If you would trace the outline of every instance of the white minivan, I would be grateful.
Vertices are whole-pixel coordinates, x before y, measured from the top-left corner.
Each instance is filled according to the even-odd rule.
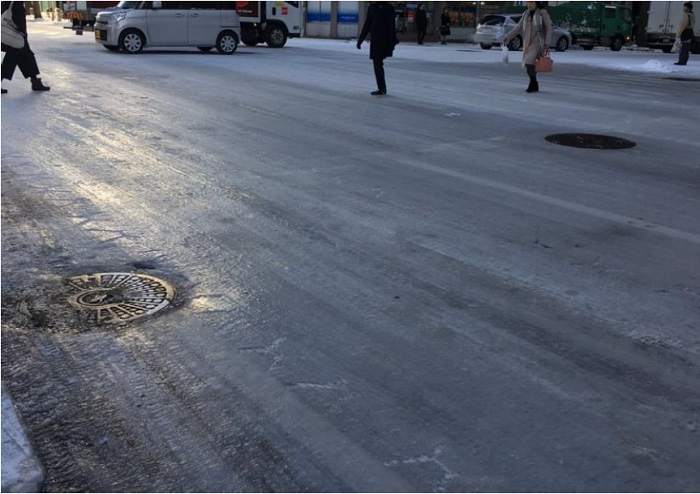
[[[215,47],[221,54],[231,54],[236,51],[241,38],[240,22],[235,7],[235,2],[220,2],[198,1],[185,2],[173,1],[121,1],[116,8],[101,12],[97,16],[95,27],[95,40],[110,50],[133,54],[141,53],[145,47],[184,46],[195,46],[205,53]]]

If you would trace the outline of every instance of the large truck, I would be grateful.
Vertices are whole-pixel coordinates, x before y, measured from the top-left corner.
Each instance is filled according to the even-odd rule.
[[[633,20],[631,7],[614,2],[567,1],[569,2],[549,2],[548,11],[554,25],[569,30],[575,43],[590,51],[596,46],[610,47],[614,51],[619,51],[627,43],[631,42],[633,30]]]
[[[661,49],[666,53],[670,53],[674,44],[677,32],[678,26],[683,14],[683,2],[679,1],[651,1],[646,30],[647,47]],[[691,51],[696,54],[700,52],[700,38],[697,34],[691,45]]]
[[[243,1],[237,1],[235,6],[241,22],[242,42],[249,46],[254,46],[260,43],[264,43],[273,48],[281,48],[286,44],[288,37],[301,37],[302,27],[302,2],[266,1],[251,2]]]
[[[79,31],[82,35],[82,28],[94,26],[97,14],[100,12],[116,6],[120,2],[116,1],[65,1],[62,6],[64,18],[70,20],[73,29]]]

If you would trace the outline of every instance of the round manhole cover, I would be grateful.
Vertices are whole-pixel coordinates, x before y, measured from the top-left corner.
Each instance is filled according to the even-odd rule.
[[[124,323],[153,314],[165,308],[173,301],[176,292],[174,287],[165,281],[148,275],[129,273],[98,273],[69,278],[66,282],[69,288],[68,302],[85,313],[87,321],[95,324],[116,323]]]
[[[590,149],[628,149],[636,146],[635,142],[625,139],[613,136],[593,134],[568,133],[564,134],[558,134],[547,136],[545,139],[549,142],[560,145],[579,148]]]

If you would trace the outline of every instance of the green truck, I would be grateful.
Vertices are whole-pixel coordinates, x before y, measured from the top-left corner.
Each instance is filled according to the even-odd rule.
[[[627,43],[631,41],[633,30],[633,20],[631,8],[616,2],[600,2],[571,1],[567,2],[550,2],[548,8],[553,24],[570,31],[574,44],[578,44],[587,50],[591,50],[596,46],[610,47],[614,51],[619,51]]]

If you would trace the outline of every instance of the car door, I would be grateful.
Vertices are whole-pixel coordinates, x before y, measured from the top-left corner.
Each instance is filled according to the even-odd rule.
[[[188,11],[189,4],[195,2],[181,2],[167,1],[159,2],[156,1],[152,2],[147,2],[148,12],[147,11],[148,42],[152,45],[186,45],[188,33]]]
[[[215,45],[221,26],[221,6],[222,2],[213,2],[205,1],[203,2],[191,2],[192,6],[188,12],[188,44],[194,46],[206,46],[210,47]]]

